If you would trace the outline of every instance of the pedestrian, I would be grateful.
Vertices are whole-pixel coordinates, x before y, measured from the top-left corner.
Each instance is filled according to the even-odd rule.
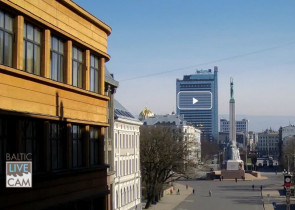
[[[223,176],[221,176],[222,180],[223,182]]]
[[[260,187],[260,188],[262,192],[263,187],[262,184]]]
[[[173,191],[174,190],[170,189],[170,195],[172,195]]]
[[[193,189],[192,193],[193,191],[193,194],[195,194],[195,190]]]
[[[178,188],[177,194],[180,195],[180,190]]]
[[[188,185],[186,183],[186,189],[188,189]]]
[[[212,195],[212,193],[210,189],[209,191],[209,197],[213,196]]]
[[[254,190],[254,184],[252,184],[252,190]]]
[[[237,182],[237,178],[235,178],[235,182]]]

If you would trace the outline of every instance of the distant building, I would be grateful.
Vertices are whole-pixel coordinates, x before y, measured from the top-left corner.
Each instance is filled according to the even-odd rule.
[[[154,117],[148,118],[143,121],[144,125],[163,125],[176,126],[180,128],[181,128],[183,135],[183,141],[189,142],[190,148],[189,146],[190,154],[188,158],[188,159],[192,161],[196,164],[198,164],[201,160],[201,141],[200,134],[201,136],[201,131],[193,126],[187,122],[180,116],[173,114],[169,115],[155,115]]]
[[[245,132],[243,133],[248,134],[249,130],[248,132],[249,120],[245,119],[243,119],[239,121],[236,121],[236,131],[239,132]],[[229,121],[225,119],[220,119],[220,132],[229,132]]]
[[[214,66],[214,71],[210,70],[198,70],[196,74],[188,75],[184,75],[183,80],[177,79],[176,82],[176,100],[177,114],[183,117],[186,121],[190,123],[194,126],[202,131],[202,138],[206,139],[211,141],[214,140],[218,141],[218,79],[217,75],[218,73],[218,68]]]
[[[247,144],[247,137],[244,132],[236,132],[236,139],[237,147],[240,148],[245,148]],[[224,145],[228,143],[229,143],[229,132],[219,132],[219,144]]]
[[[281,140],[284,142],[289,139],[295,137],[295,126],[293,125],[288,125],[290,126],[281,127]]]
[[[113,209],[117,210],[118,209],[142,209],[141,204],[141,183],[140,160],[140,126],[143,124],[136,118],[125,108],[117,101],[115,100],[115,105],[114,142],[113,146],[114,156],[113,158],[114,162],[114,167],[115,171],[113,193]]]
[[[252,131],[249,131],[248,135],[249,137],[249,147],[250,151],[255,151],[256,149],[256,148],[258,141],[258,134]]]
[[[274,131],[270,129],[268,129],[263,132],[259,133],[258,134],[258,141],[257,148],[260,156],[278,156],[279,154],[279,132]]]
[[[108,185],[110,188],[110,199],[114,197],[113,193],[114,179],[114,173],[115,175],[114,168],[113,151],[114,137],[114,95],[119,84],[114,78],[113,74],[111,74],[105,67],[105,96],[109,96],[110,100],[108,101],[107,108],[107,113],[109,125],[110,126],[105,128],[104,145],[104,149],[105,163],[110,165],[107,172],[108,178]],[[111,205],[111,209],[113,209],[113,201],[110,201]]]

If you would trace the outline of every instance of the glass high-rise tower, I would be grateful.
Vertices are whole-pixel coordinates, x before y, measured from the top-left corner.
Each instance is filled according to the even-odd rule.
[[[187,121],[191,123],[196,127],[202,130],[202,138],[211,141],[215,140],[218,141],[218,75],[218,68],[214,66],[214,72],[210,69],[206,70],[197,70],[195,74],[189,75],[184,75],[183,80],[177,79],[176,82],[176,106],[177,114],[182,116]]]

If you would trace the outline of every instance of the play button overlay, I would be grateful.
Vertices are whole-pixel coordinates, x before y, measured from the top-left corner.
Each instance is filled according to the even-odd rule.
[[[193,98],[193,104],[197,103],[199,101],[197,99]]]
[[[177,103],[178,109],[183,110],[208,110],[212,109],[212,93],[209,91],[180,91],[177,95]]]

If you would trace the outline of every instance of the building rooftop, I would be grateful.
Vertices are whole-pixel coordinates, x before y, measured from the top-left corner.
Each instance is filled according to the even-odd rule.
[[[144,120],[143,121],[145,125],[149,125],[164,124],[177,125],[175,126],[184,125],[189,125],[181,116],[174,114],[168,114],[166,115],[155,115],[154,117],[148,118]]]
[[[115,80],[113,74],[110,73],[106,67],[105,68],[105,82],[110,84],[111,85],[116,86],[114,87],[118,87],[119,83],[119,82]]]
[[[139,122],[141,122],[136,118],[123,106],[116,100],[114,100],[114,111],[115,119],[116,119],[120,118],[134,121]]]

